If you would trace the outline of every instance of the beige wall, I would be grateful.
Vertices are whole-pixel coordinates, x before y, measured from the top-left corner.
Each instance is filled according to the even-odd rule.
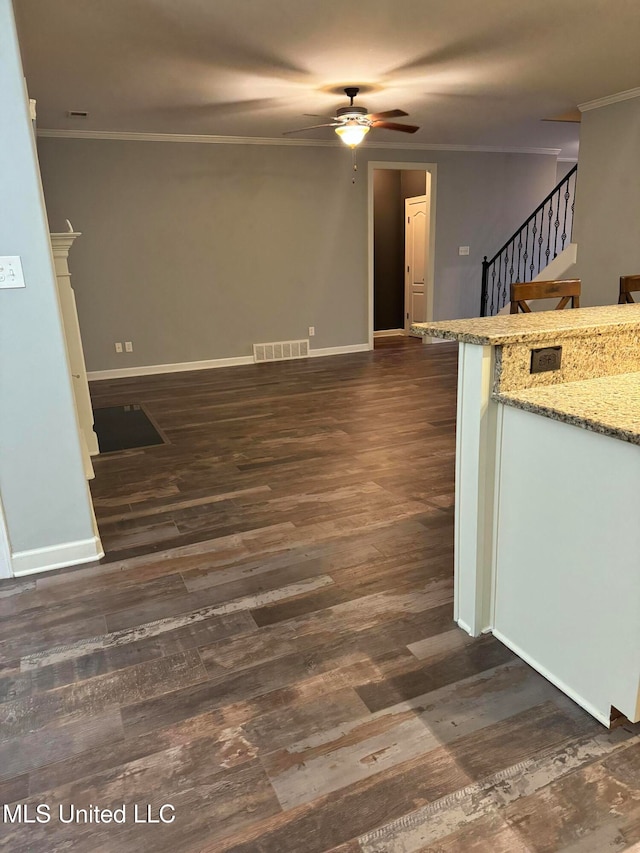
[[[560,182],[576,164],[577,161],[558,161],[557,165],[556,176],[556,184],[560,183]]]
[[[70,260],[89,370],[251,355],[251,343],[306,337],[308,325],[316,326],[315,348],[347,346],[367,342],[367,160],[438,163],[435,277],[435,318],[470,316],[478,313],[482,254],[492,254],[554,185],[556,164],[554,156],[440,151],[361,149],[357,182],[352,184],[351,153],[342,147],[233,145],[41,138],[39,148],[46,197],[52,229],[62,228],[67,217],[83,235],[75,244]],[[115,354],[113,342],[132,339],[135,351],[129,356]],[[458,245],[471,245],[470,257],[458,257]]]
[[[620,275],[640,274],[640,97],[585,112],[582,119],[573,239],[578,245],[578,262],[565,277],[580,277],[582,281],[582,304],[586,306],[617,303]]]

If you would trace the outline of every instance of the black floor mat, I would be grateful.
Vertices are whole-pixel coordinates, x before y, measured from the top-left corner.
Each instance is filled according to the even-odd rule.
[[[121,406],[114,406],[94,409],[94,427],[98,440],[100,452],[104,453],[134,448],[156,445],[164,443],[163,438],[138,403]]]

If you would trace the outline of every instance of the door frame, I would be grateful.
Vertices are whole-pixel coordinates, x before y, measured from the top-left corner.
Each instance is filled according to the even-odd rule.
[[[426,192],[428,200],[430,231],[426,247],[427,256],[425,266],[426,314],[427,323],[433,319],[435,260],[436,208],[437,164],[433,163],[414,162],[368,161],[367,197],[368,212],[368,348],[373,350],[374,340],[374,185],[374,170],[381,169],[403,171],[412,170],[423,171],[428,174]],[[423,343],[431,340],[428,338],[423,338]]]

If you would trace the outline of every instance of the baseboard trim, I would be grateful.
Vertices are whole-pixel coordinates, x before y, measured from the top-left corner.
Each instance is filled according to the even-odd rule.
[[[17,577],[81,564],[97,560],[105,555],[99,537],[93,537],[89,539],[65,543],[47,547],[15,552],[11,558],[13,575]]]
[[[470,636],[474,636],[473,630],[471,628],[463,619],[458,618],[457,623],[461,630],[465,632]]]
[[[335,355],[340,355],[368,351],[370,350],[369,344],[359,344],[343,346],[314,349],[309,349],[309,357],[321,357]]]
[[[253,356],[242,356],[189,362],[148,365],[126,368],[120,368],[87,372],[88,381],[103,380],[188,371],[230,367],[255,363]]]
[[[189,362],[148,365],[126,368],[121,368],[93,371],[88,371],[87,376],[89,381],[95,381],[188,371],[231,367],[243,365],[255,364],[253,356],[232,357]],[[368,343],[352,345],[314,349],[309,349],[309,357],[320,357],[366,351],[370,349]]]
[[[390,329],[384,330],[374,331],[373,335],[374,339],[379,338],[401,336],[405,335],[405,329]]]
[[[593,705],[551,672],[499,631],[494,628],[492,632],[495,638],[501,642],[529,665],[606,727],[609,728],[611,724],[609,713],[603,714]]]

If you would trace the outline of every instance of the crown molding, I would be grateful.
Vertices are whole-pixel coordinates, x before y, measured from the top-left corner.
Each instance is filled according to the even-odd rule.
[[[300,139],[261,137],[247,137],[136,132],[116,131],[49,129],[37,129],[37,136],[46,138],[89,139],[130,141],[246,145],[319,147],[344,148],[344,144],[337,140]],[[426,151],[430,150],[499,153],[558,155],[561,149],[555,148],[511,147],[399,142],[375,142],[367,141],[360,150],[372,149],[411,150]]]
[[[558,157],[558,162],[565,162],[576,163],[578,162],[578,158],[574,157],[569,157],[565,158],[561,157]]]
[[[321,140],[257,137],[245,137],[187,134],[177,134],[119,131],[86,130],[48,129],[36,129],[39,137],[128,141],[193,143],[204,144],[267,145],[288,146],[337,147],[343,144],[338,140]]]
[[[640,97],[640,86],[632,89],[617,93],[612,95],[578,104],[578,109],[582,112],[584,112],[602,107],[615,103],[635,98]]]

